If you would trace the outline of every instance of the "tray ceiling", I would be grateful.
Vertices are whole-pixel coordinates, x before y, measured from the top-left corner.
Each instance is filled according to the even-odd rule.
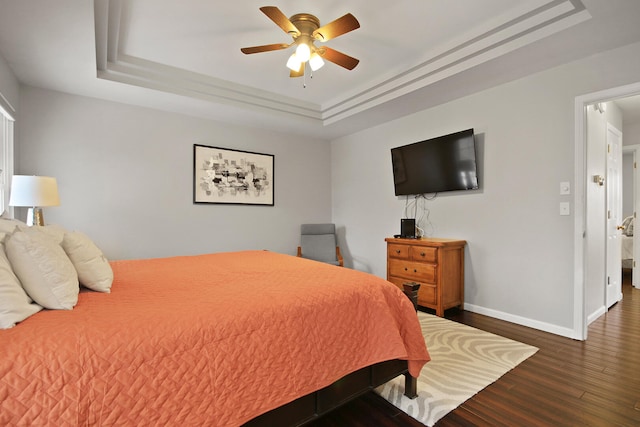
[[[601,50],[640,40],[640,30],[632,28],[629,13],[640,13],[639,1],[609,0],[607,9],[597,0],[423,0],[399,0],[392,2],[377,0],[331,1],[321,2],[284,0],[274,3],[287,17],[300,12],[313,13],[324,24],[349,12],[356,16],[362,27],[325,44],[360,59],[360,63],[352,72],[329,63],[309,77],[291,79],[285,64],[291,50],[245,55],[240,52],[240,47],[274,43],[288,43],[292,39],[259,11],[262,1],[218,2],[199,0],[103,0],[87,1],[0,0],[0,51],[22,83],[36,86],[255,126],[302,132],[314,129],[320,137],[330,138],[371,125],[371,120],[387,120],[463,94],[459,82],[467,82],[469,92]],[[587,44],[583,35],[613,21],[617,25],[615,37],[605,33]]]

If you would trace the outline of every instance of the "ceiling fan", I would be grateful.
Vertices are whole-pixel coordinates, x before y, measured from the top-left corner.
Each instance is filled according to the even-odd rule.
[[[308,62],[311,69],[315,71],[324,65],[325,59],[349,70],[353,69],[358,65],[359,60],[338,51],[325,46],[316,47],[314,41],[325,42],[359,28],[360,24],[354,16],[349,13],[321,27],[318,18],[313,15],[305,13],[296,14],[288,18],[275,6],[264,6],[259,9],[277,25],[293,38],[293,42],[289,44],[283,43],[242,48],[241,51],[245,54],[251,54],[286,49],[294,45],[296,49],[287,62],[287,66],[290,70],[290,77],[299,77],[305,74],[305,63]]]

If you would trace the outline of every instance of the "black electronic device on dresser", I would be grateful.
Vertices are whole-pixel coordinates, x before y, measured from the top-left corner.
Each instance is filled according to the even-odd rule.
[[[415,239],[416,237],[416,232],[415,219],[408,219],[404,218],[402,219],[401,220],[401,232],[400,237],[402,238],[406,238]]]

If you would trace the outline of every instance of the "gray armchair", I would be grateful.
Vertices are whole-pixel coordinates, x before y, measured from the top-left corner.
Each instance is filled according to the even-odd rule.
[[[322,262],[328,263],[339,266],[343,266],[344,262],[337,244],[334,224],[301,224],[301,244],[298,248],[297,252],[297,256]]]

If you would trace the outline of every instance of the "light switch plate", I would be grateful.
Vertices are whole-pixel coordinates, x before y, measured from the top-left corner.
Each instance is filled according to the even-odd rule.
[[[561,202],[560,205],[560,215],[562,216],[566,216],[570,215],[570,206],[569,202]]]
[[[569,195],[571,192],[570,182],[561,182],[560,185],[560,195]]]

